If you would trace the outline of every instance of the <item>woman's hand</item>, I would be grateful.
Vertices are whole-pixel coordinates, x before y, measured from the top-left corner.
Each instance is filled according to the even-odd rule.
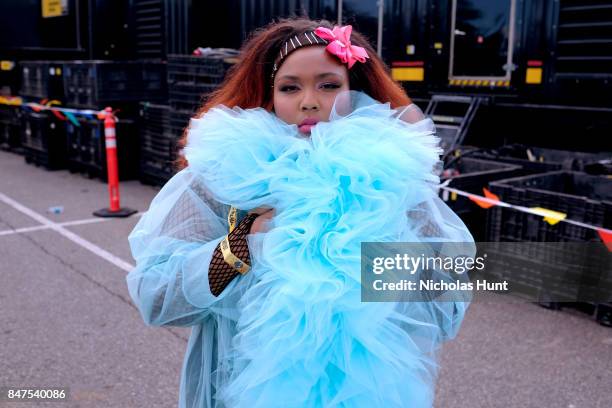
[[[250,212],[255,213],[259,214],[259,215],[252,224],[250,230],[250,235],[258,232],[266,232],[270,229],[267,226],[267,224],[271,218],[275,215],[275,208],[264,208],[262,209],[257,209]]]

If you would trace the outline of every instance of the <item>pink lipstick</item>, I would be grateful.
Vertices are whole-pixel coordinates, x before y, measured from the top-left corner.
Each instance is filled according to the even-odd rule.
[[[309,133],[314,126],[319,122],[316,118],[305,118],[298,126],[299,131],[303,133]]]

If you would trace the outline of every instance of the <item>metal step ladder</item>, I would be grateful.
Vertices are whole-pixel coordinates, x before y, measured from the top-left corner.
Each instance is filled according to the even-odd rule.
[[[431,118],[435,123],[437,136],[441,138],[441,145],[445,153],[449,152],[455,147],[462,144],[470,125],[476,114],[480,105],[488,101],[488,97],[476,96],[466,96],[433,94],[425,111],[425,115]]]

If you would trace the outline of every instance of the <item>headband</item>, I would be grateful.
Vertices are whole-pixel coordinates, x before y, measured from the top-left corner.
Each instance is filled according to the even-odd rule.
[[[342,26],[343,27],[335,26],[332,30],[323,27],[319,27],[313,31],[306,32],[293,36],[282,45],[279,54],[275,59],[271,76],[272,82],[284,59],[290,54],[297,49],[308,46],[321,45],[326,45],[326,50],[340,59],[342,63],[347,63],[350,70],[357,60],[363,64],[369,56],[363,47],[353,46],[350,41],[350,37],[352,30],[352,25]]]

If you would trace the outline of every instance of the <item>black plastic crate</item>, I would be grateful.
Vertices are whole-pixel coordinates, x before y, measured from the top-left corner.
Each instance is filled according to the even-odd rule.
[[[65,64],[65,85],[66,103],[71,106],[96,109],[104,107],[109,104],[116,105],[131,102],[135,103],[142,100],[155,101],[164,101],[167,97],[166,74],[166,65],[158,61],[131,61],[121,62],[97,61],[76,61]]]
[[[448,187],[480,195],[483,195],[483,187],[488,187],[489,182],[514,177],[518,175],[522,166],[488,160],[464,157],[460,157],[446,165],[441,177],[442,182],[449,180]],[[450,195],[450,199],[447,203],[456,213],[469,212],[473,205],[466,197]]]
[[[150,151],[162,155],[167,158],[172,156],[172,152],[175,143],[176,137],[172,134],[170,126],[170,107],[165,105],[157,105],[145,103],[141,104],[140,117],[141,124],[140,129],[141,140],[140,141],[141,150]]]
[[[599,323],[605,326],[612,327],[612,302],[610,303],[602,303],[598,304],[596,311],[595,310],[596,319]]]
[[[64,83],[65,73],[62,61],[20,61],[21,77],[21,83],[20,96],[30,99],[55,99],[63,101],[65,96],[64,91]]]
[[[21,145],[20,134],[20,126],[18,125],[0,122],[0,149],[9,150],[14,150],[19,149]]]
[[[237,51],[232,49],[206,49],[206,55],[197,56],[193,55],[180,55],[172,54],[168,56],[168,69],[169,103],[175,109],[184,111],[195,112],[204,102],[207,96],[223,82],[227,71],[236,61]]]
[[[21,108],[20,106],[3,104],[0,104],[0,123],[13,124],[19,124],[19,116]]]
[[[0,104],[0,148],[11,150],[18,149],[21,145],[21,129],[20,116],[21,112],[20,107]]]
[[[167,154],[169,149],[173,143],[175,139],[172,135],[170,130],[169,117],[166,123],[164,123],[163,128],[159,128],[157,124],[141,118],[140,121],[141,133],[141,148],[150,149],[162,153]]]
[[[502,251],[487,251],[489,266],[493,266],[496,272],[495,280],[506,280],[514,292],[520,296],[527,296],[543,307],[556,310],[568,307],[579,310],[594,317],[603,324],[602,320],[610,322],[610,309],[600,302],[610,300],[610,293],[604,289],[612,287],[612,275],[602,267],[609,261],[608,249],[601,243],[593,243],[599,247],[587,249],[583,247],[551,247],[549,243],[539,243],[533,242],[527,247],[514,248],[507,246],[501,247]],[[598,306],[602,306],[600,316],[593,316]]]
[[[0,62],[0,95],[18,95],[21,87],[21,68],[17,61],[12,61],[6,60]]]
[[[171,107],[167,105],[156,104],[148,102],[141,102],[140,104],[139,117],[141,118],[143,125],[142,129],[153,132],[161,135],[167,133],[169,128]]]
[[[527,207],[541,207],[565,213],[571,219],[600,227],[610,228],[612,221],[612,180],[602,176],[593,176],[582,173],[570,172],[552,172],[544,174],[498,181],[490,184],[491,191],[499,196],[503,201]],[[545,222],[542,217],[499,207],[490,208],[488,223],[488,238],[493,241],[538,242],[600,242],[597,232],[591,229],[561,222],[555,225],[551,225]],[[526,255],[539,260],[543,266],[565,265],[572,261],[577,264],[577,269],[586,263],[585,254],[560,251],[553,252],[544,250],[531,254],[509,254],[514,257],[519,258]],[[542,267],[535,266],[530,272],[535,276],[540,276]],[[556,274],[551,274],[542,278],[551,281]],[[548,306],[560,307],[550,302]]]
[[[218,84],[203,84],[182,82],[172,83],[169,89],[169,102],[171,107],[178,110],[194,112],[204,103],[208,95],[218,87]]]
[[[25,111],[22,116],[21,137],[21,143],[24,150],[25,162],[42,166],[50,170],[54,170],[61,169],[66,167],[67,154],[66,135],[66,127],[64,122],[56,118],[48,111],[39,112]]]
[[[162,186],[176,173],[172,164],[171,163],[169,168],[168,164],[158,161],[141,160],[139,178],[142,183],[157,186]]]
[[[179,136],[173,134],[170,125],[170,118],[171,106],[159,105],[147,103],[142,103],[140,113],[141,120],[140,161],[140,173],[139,178],[144,183],[156,185],[163,185],[166,181],[170,179],[175,172],[174,167],[174,162],[176,159],[176,142]]]
[[[173,136],[178,139],[183,135],[185,130],[189,125],[190,118],[193,116],[193,113],[189,111],[179,110],[175,110],[173,109],[170,114],[170,131]]]
[[[603,159],[593,162],[588,162],[583,165],[583,171],[589,174],[598,175],[605,175],[612,176],[612,156],[608,159]]]
[[[522,167],[524,175],[534,174],[560,170],[575,171],[587,171],[593,174],[612,174],[609,172],[610,166],[609,164],[612,160],[612,152],[595,153],[568,151],[521,145],[510,145],[494,149],[487,149],[477,150],[478,148],[466,146],[460,148],[471,157],[480,158],[519,165]]]
[[[448,186],[460,190],[483,196],[483,187],[488,187],[489,182],[519,175],[521,170],[521,166],[479,159],[461,157],[449,161],[441,176],[441,181],[450,180]],[[466,197],[440,190],[440,194],[450,208],[461,217],[477,241],[484,240],[486,236],[486,224],[487,210],[481,208]]]
[[[236,62],[237,50],[229,49],[217,49],[210,52],[206,55],[199,56],[193,55],[184,55],[172,54],[168,55],[168,83],[183,82],[188,82],[202,84],[218,84],[222,82],[228,69]]]
[[[84,173],[92,178],[99,178],[107,182],[107,172],[106,153],[103,121],[95,119],[78,118],[79,126],[69,123],[67,124],[68,146],[68,169],[72,172]],[[138,174],[139,158],[138,135],[137,120],[120,118],[116,125],[117,154],[119,175],[119,180],[128,180],[135,179]]]
[[[503,280],[510,283],[513,291],[521,296],[527,296],[533,299],[537,299],[544,306],[556,309],[560,308],[558,300],[565,299],[569,302],[575,301],[583,293],[580,285],[567,285],[567,279],[573,279],[579,281],[579,277],[582,270],[577,268],[571,269],[568,274],[567,263],[568,253],[558,252],[553,253],[545,248],[543,243],[539,247],[535,243],[532,251],[516,253],[511,250],[525,249],[525,247],[516,248],[511,246],[500,247],[498,251],[487,250],[489,267],[494,265],[497,273],[496,280]],[[542,255],[553,255],[545,263],[542,259]]]
[[[540,292],[540,306],[557,309],[569,304],[549,300],[551,299],[575,299],[583,288],[579,285],[572,287],[560,284],[554,293],[549,292],[551,283],[565,274],[572,273],[582,276],[590,263],[599,263],[599,259],[592,259],[592,254],[567,250],[554,250],[550,247],[538,245],[539,242],[595,242],[600,245],[604,246],[595,230],[563,222],[551,225],[544,221],[542,216],[529,214],[497,206],[490,209],[487,225],[488,241],[533,242],[527,253],[504,253],[508,260],[504,265],[514,284],[531,286]],[[610,229],[612,225],[612,178],[590,175],[578,172],[558,171],[497,181],[490,183],[490,190],[499,196],[502,201],[529,208],[540,207],[564,213],[570,219],[591,225]],[[525,271],[518,270],[517,264],[525,264],[525,259],[533,260],[533,266]],[[578,306],[596,308],[598,304],[579,302]],[[489,257],[489,262],[500,263],[501,257]],[[542,281],[546,281],[548,289],[542,289]],[[605,313],[601,319],[609,319]]]
[[[142,182],[149,184],[162,185],[176,173],[175,166],[175,161],[176,157],[163,156],[153,153],[145,151],[141,151],[140,166],[140,170],[139,177]]]
[[[612,179],[604,176],[597,176],[576,172],[558,171],[497,181],[490,183],[490,191],[499,196],[502,201],[527,207],[540,207],[564,213],[571,219],[599,227],[612,228]],[[542,221],[542,217],[496,206],[490,209],[491,215],[488,230],[488,238],[492,241],[511,241],[516,242],[527,241],[554,242],[577,241],[599,241],[596,231],[571,224],[562,222],[553,226]]]

